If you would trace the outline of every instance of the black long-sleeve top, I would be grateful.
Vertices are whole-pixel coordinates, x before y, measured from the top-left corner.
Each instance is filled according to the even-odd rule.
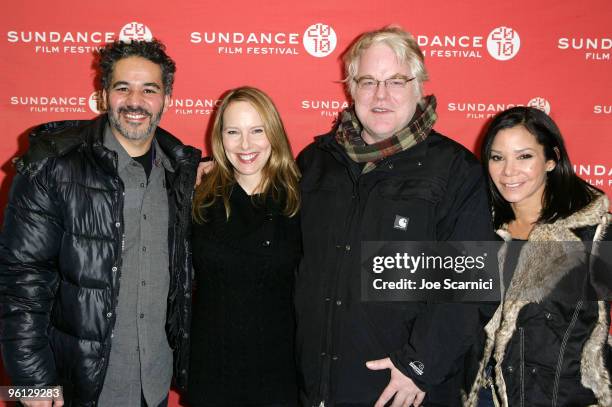
[[[299,216],[290,218],[283,215],[278,205],[270,197],[262,202],[261,197],[249,195],[236,183],[230,198],[231,214],[227,221],[224,208],[220,199],[206,214],[207,222],[194,225],[192,238],[194,267],[196,272],[196,289],[192,327],[192,344],[188,393],[188,399],[192,406],[263,405],[296,405],[297,396],[294,348],[294,335],[295,325],[292,298],[295,271],[301,252]]]

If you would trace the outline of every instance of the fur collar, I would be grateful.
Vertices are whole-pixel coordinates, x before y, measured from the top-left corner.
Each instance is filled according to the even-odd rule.
[[[609,203],[606,195],[601,195],[583,209],[567,217],[550,224],[540,224],[535,226],[529,235],[528,242],[521,251],[511,284],[505,296],[505,301],[520,300],[539,303],[548,296],[561,279],[571,270],[585,260],[585,252],[580,239],[573,231],[579,228],[598,225],[595,240],[600,240],[608,222],[608,211]],[[505,228],[497,231],[504,240],[512,240]],[[505,257],[505,250],[501,250],[499,257],[500,265],[504,265]]]
[[[566,218],[560,219],[551,224],[542,224],[536,225],[530,234],[528,240],[531,241],[578,241],[580,240],[572,230],[587,226],[597,225],[606,219],[609,208],[609,200],[605,195],[601,195],[596,198],[588,205],[580,211],[574,213]],[[507,229],[507,225],[503,225],[496,233],[506,241],[513,240]],[[602,236],[596,236],[594,240],[601,240]]]

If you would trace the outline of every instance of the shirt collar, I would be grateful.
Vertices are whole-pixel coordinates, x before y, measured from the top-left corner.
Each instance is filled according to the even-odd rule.
[[[118,160],[117,164],[118,166],[117,170],[122,171],[128,165],[133,161],[131,157],[119,142],[114,135],[109,124],[107,124],[104,131],[104,147],[111,151],[117,153]]]
[[[158,166],[161,164],[166,171],[174,172],[174,167],[173,169],[172,163],[170,159],[159,145],[156,138],[154,138],[152,146],[156,149],[154,150],[155,158],[155,165]]]
[[[104,131],[104,147],[117,153],[118,159],[118,166],[117,170],[119,171],[123,170],[126,166],[133,162],[132,158],[118,141],[112,132],[110,124],[107,124]],[[174,172],[171,161],[163,151],[154,136],[151,148],[153,149],[154,163],[157,166],[163,166],[167,171]]]

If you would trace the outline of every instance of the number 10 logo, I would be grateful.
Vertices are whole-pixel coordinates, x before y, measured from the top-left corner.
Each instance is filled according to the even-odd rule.
[[[305,32],[303,38],[303,44],[307,52],[311,55],[317,57],[325,57],[332,53],[336,47],[337,43],[337,37],[335,32],[331,26],[321,23],[317,23],[308,27]]]

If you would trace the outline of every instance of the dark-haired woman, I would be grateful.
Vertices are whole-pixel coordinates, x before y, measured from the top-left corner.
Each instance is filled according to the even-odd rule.
[[[219,106],[212,130],[212,152],[215,164],[196,190],[194,202],[194,223],[192,235],[193,253],[197,289],[193,310],[189,382],[187,398],[191,406],[297,406],[296,370],[294,352],[294,321],[292,299],[294,272],[301,254],[301,247],[298,210],[300,202],[298,187],[299,174],[278,112],[269,97],[259,90],[243,86],[228,93]]]
[[[491,397],[501,406],[612,406],[612,390],[610,379],[610,317],[608,304],[588,295],[590,285],[581,283],[568,289],[568,281],[588,282],[593,269],[575,260],[584,255],[593,260],[609,235],[608,199],[602,192],[583,181],[574,173],[559,130],[553,121],[542,111],[527,107],[516,107],[503,112],[494,118],[486,134],[481,154],[488,177],[497,233],[506,241],[525,241],[520,244],[505,244],[500,253],[500,264],[504,274],[513,272],[504,300],[486,328],[487,338],[483,358],[477,378],[466,400],[465,406],[487,405],[481,400]],[[592,251],[580,252],[581,242],[588,242],[585,247],[593,246]],[[580,279],[571,280],[577,272]]]

